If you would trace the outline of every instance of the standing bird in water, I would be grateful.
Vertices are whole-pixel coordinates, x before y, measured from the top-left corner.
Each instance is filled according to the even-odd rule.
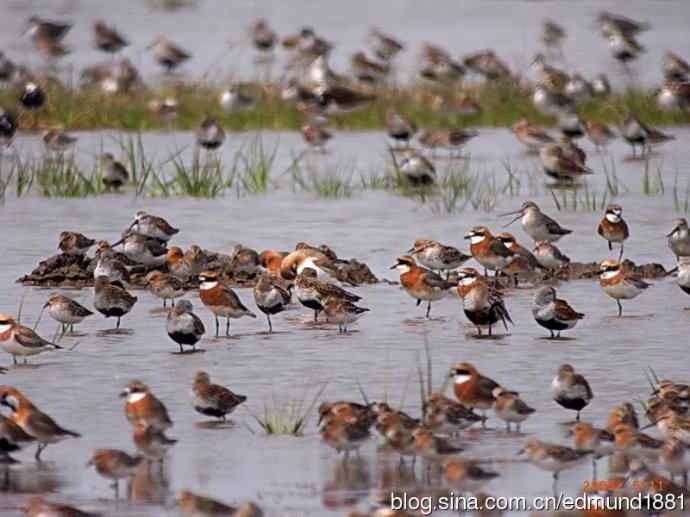
[[[180,353],[184,353],[183,346],[192,346],[192,352],[196,351],[195,347],[205,332],[205,328],[200,318],[192,312],[193,308],[192,303],[183,299],[173,306],[168,315],[166,327],[169,337],[179,345],[180,349]]]
[[[622,259],[624,250],[624,242],[629,236],[628,224],[623,220],[622,215],[623,208],[617,204],[609,204],[606,209],[604,216],[600,222],[597,230],[599,235],[603,238],[607,240],[609,249],[612,250],[612,243],[620,243],[620,253],[618,259],[619,263]]]
[[[129,43],[115,28],[107,26],[104,21],[98,20],[93,24],[94,41],[95,47],[100,50],[107,53],[115,54],[125,47],[129,45]]]
[[[580,412],[590,403],[594,396],[589,384],[585,377],[580,374],[576,373],[574,368],[568,364],[564,364],[559,367],[558,371],[551,384],[553,400],[561,406],[567,409],[577,411],[576,421],[580,421]]]
[[[224,129],[211,117],[206,117],[199,128],[196,133],[197,144],[203,148],[210,151],[218,149],[224,142],[226,137]]]
[[[158,64],[165,68],[167,73],[170,73],[184,62],[191,58],[190,54],[161,35],[160,34],[148,48],[154,48],[154,57]]]
[[[579,320],[585,318],[584,314],[576,312],[567,302],[556,297],[556,291],[553,287],[545,286],[540,289],[535,295],[532,306],[532,311],[536,322],[543,327],[549,330],[551,338],[560,338],[560,331],[567,330],[573,328]]]
[[[459,272],[457,290],[462,301],[465,314],[470,321],[476,326],[479,336],[482,336],[482,327],[488,327],[488,335],[492,336],[492,326],[501,320],[507,332],[508,328],[507,323],[514,324],[501,298],[497,293],[492,291],[485,278],[478,273],[474,268],[464,268]]]
[[[284,311],[290,302],[291,296],[289,292],[275,282],[273,280],[269,274],[265,273],[260,278],[253,290],[254,298],[257,306],[267,317],[269,328],[269,333],[272,333],[271,315]]]

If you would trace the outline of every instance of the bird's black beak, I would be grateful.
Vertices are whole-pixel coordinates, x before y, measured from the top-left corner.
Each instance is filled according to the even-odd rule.
[[[504,225],[503,226],[503,227],[507,227],[511,225],[522,217],[522,213],[521,211],[517,211],[519,212],[515,212],[506,214],[504,215],[513,215],[517,213],[518,215],[508,223]]]
[[[388,269],[392,270],[396,269],[400,263],[397,263],[393,265]]]
[[[120,398],[124,398],[128,396],[129,395],[129,391],[127,390],[125,390],[121,392],[120,391],[119,396]]]
[[[678,232],[678,227],[674,227],[672,231],[666,235],[666,237],[670,237],[675,233],[676,233],[677,230]]]

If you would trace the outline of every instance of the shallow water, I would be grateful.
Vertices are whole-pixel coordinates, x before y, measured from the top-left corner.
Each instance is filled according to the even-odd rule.
[[[231,502],[254,498],[273,515],[302,516],[343,515],[352,506],[337,506],[352,502],[364,509],[383,469],[373,440],[362,449],[363,465],[353,463],[347,476],[335,452],[319,442],[313,414],[303,438],[262,436],[251,414],[261,414],[265,403],[305,399],[307,404],[326,381],[325,399],[359,399],[358,381],[371,399],[385,397],[416,415],[420,409],[416,369],[427,339],[433,360],[433,383],[439,389],[449,366],[464,359],[520,395],[539,411],[522,427],[528,436],[565,443],[563,424],[573,417],[550,400],[549,384],[559,364],[569,362],[588,377],[596,399],[584,412],[585,419],[600,425],[612,405],[645,397],[648,391],[643,369],[650,365],[666,377],[682,379],[687,375],[686,354],[690,299],[668,278],[625,305],[625,317],[616,319],[616,305],[590,280],[559,285],[559,294],[588,317],[562,341],[547,341],[545,331],[533,322],[529,306],[534,291],[521,288],[507,293],[506,304],[516,324],[501,340],[475,340],[455,295],[433,305],[431,321],[422,320],[423,309],[397,287],[383,283],[356,289],[372,312],[360,320],[350,335],[340,335],[331,327],[310,327],[310,312],[297,308],[274,318],[275,335],[266,336],[264,318],[236,320],[232,329],[239,339],[203,339],[204,354],[174,356],[175,346],[167,336],[158,301],[142,290],[133,312],[122,319],[128,335],[102,334],[115,324],[97,314],[78,327],[83,336],[66,338],[63,344],[76,348],[31,358],[32,367],[14,367],[0,381],[16,386],[63,425],[83,433],[83,438],[47,447],[44,465],[37,469],[29,450],[17,455],[24,463],[12,469],[13,484],[0,512],[10,516],[28,493],[46,493],[110,515],[172,515],[172,493],[184,487]],[[364,260],[380,278],[397,279],[388,268],[415,238],[434,238],[467,250],[462,235],[478,222],[497,230],[508,220],[498,216],[530,197],[575,233],[558,243],[574,261],[600,260],[608,255],[607,244],[594,233],[602,211],[558,211],[540,176],[534,173],[531,188],[524,171],[520,193],[500,195],[493,210],[439,213],[419,201],[384,192],[357,192],[349,199],[329,201],[291,192],[289,179],[275,177],[277,185],[267,195],[200,200],[184,199],[136,199],[130,194],[75,200],[31,198],[9,199],[0,212],[4,246],[0,276],[0,312],[15,314],[23,298],[22,322],[33,325],[50,290],[15,285],[15,279],[55,252],[57,233],[68,228],[96,238],[115,239],[139,207],[165,217],[182,230],[173,243],[228,252],[237,241],[257,249],[290,249],[296,242],[329,243],[339,255]],[[85,467],[89,451],[100,446],[133,450],[118,391],[132,378],[143,379],[166,404],[176,425],[169,434],[180,440],[170,456],[162,504],[114,502],[107,482]],[[625,159],[630,152],[620,141],[612,146],[609,158],[596,155],[585,143],[595,175],[588,179],[589,192],[604,193],[603,160],[613,160],[623,186],[619,200],[631,230],[625,256],[637,262],[658,261],[668,268],[674,263],[664,239],[674,217],[673,186],[676,173],[682,199],[689,174],[688,129],[675,129],[678,138],[652,157],[649,169],[663,176],[665,193],[643,195],[644,163]],[[248,396],[248,403],[233,415],[234,426],[213,429],[197,427],[204,419],[192,410],[189,390],[197,369],[208,370],[212,379]],[[509,132],[489,129],[467,147],[472,172],[495,176],[498,186],[507,178],[500,161],[509,161],[514,170],[535,171],[535,159],[525,155]],[[328,155],[308,157],[317,170],[354,160],[357,172],[381,171],[386,165],[380,133],[338,133]],[[551,476],[525,464],[498,464],[502,476],[486,488],[493,495],[550,495]],[[464,438],[467,457],[512,458],[525,437],[489,431]],[[298,135],[265,133],[262,140],[268,148],[279,145],[274,175],[284,170],[303,147]],[[146,148],[161,155],[191,140],[190,134],[144,134]],[[77,155],[88,164],[92,150],[112,145],[109,133],[80,134]],[[572,495],[592,476],[589,463],[562,475],[559,486]],[[223,150],[226,158],[254,136],[234,133]],[[189,294],[209,330],[214,323],[193,292]],[[23,136],[17,142],[21,154],[37,147],[36,138]],[[52,337],[55,324],[44,314],[37,331]],[[88,307],[92,305],[92,290],[68,292]],[[251,290],[241,289],[240,297],[253,308]],[[512,229],[520,241],[528,242],[518,225]],[[152,488],[139,479],[138,491]],[[501,425],[492,417],[490,427]]]
[[[525,72],[539,47],[540,24],[545,17],[553,18],[563,25],[569,35],[564,45],[565,67],[578,70],[587,77],[604,72],[620,83],[624,78],[609,55],[606,43],[596,30],[594,20],[598,12],[605,9],[652,23],[653,30],[642,35],[639,42],[648,49],[633,67],[643,85],[660,83],[660,61],[664,50],[670,49],[687,58],[690,54],[690,43],[687,37],[687,23],[690,18],[690,4],[681,0],[531,1],[498,0],[436,1],[421,12],[417,1],[373,2],[357,0],[344,3],[297,0],[289,2],[197,0],[194,8],[169,11],[152,8],[159,0],[114,3],[103,0],[7,0],[0,21],[0,48],[11,58],[36,64],[42,63],[27,39],[17,39],[22,27],[31,14],[71,21],[75,25],[65,41],[74,52],[61,63],[78,69],[104,59],[91,45],[91,25],[94,19],[104,18],[119,29],[133,43],[124,52],[150,80],[160,74],[150,53],[145,50],[157,33],[164,33],[195,56],[183,68],[183,73],[198,78],[221,80],[233,77],[247,80],[265,76],[266,69],[258,70],[253,66],[254,56],[247,39],[247,27],[256,18],[265,16],[281,36],[293,33],[303,25],[311,25],[336,45],[331,63],[337,72],[348,72],[350,55],[365,47],[369,26],[377,26],[400,38],[408,47],[399,60],[398,77],[405,80],[413,76],[421,42],[436,42],[458,56],[492,46],[516,71]],[[286,55],[279,50],[271,73],[274,78],[280,76]]]

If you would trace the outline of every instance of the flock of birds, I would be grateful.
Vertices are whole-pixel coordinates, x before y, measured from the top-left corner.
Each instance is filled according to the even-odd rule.
[[[525,281],[537,287],[532,304],[533,319],[556,339],[586,316],[572,308],[547,282],[571,262],[554,243],[572,233],[542,211],[536,203],[528,201],[512,214],[535,245],[532,251],[518,243],[514,235],[478,226],[466,232],[470,254],[432,240],[419,240],[390,267],[399,271],[400,286],[419,305],[426,301],[426,318],[432,305],[456,291],[466,316],[480,334],[513,323],[502,292]],[[319,408],[319,431],[322,441],[347,455],[370,440],[373,428],[393,454],[425,460],[429,473],[440,473],[444,489],[480,495],[487,483],[501,475],[459,454],[464,449],[460,433],[475,425],[485,426],[489,409],[515,433],[536,411],[515,392],[480,372],[471,364],[463,361],[449,369],[455,399],[436,391],[426,396],[419,419],[381,402],[324,401]],[[606,492],[627,494],[632,490],[688,497],[687,487],[674,482],[679,474],[687,486],[690,438],[690,386],[651,375],[651,393],[644,414],[664,439],[644,434],[634,407],[628,402],[612,409],[602,429],[579,419],[594,393],[585,377],[568,364],[562,364],[551,383],[554,402],[576,413],[571,447],[528,438],[521,452],[532,465],[553,473],[555,483],[560,472],[591,460],[595,470],[601,457],[609,458],[609,478],[622,480]],[[93,309],[119,323],[140,300],[129,291],[131,267],[146,267],[146,287],[167,309],[166,332],[182,354],[193,353],[207,329],[184,294],[198,284],[201,303],[214,317],[216,336],[220,336],[222,318],[229,337],[231,319],[256,316],[218,272],[208,270],[208,254],[195,244],[185,251],[169,242],[180,231],[162,218],[139,211],[118,242],[97,241],[72,230],[59,234],[60,253],[82,260],[95,245]],[[252,297],[258,310],[266,316],[269,333],[273,332],[273,317],[297,302],[344,333],[370,309],[357,305],[363,297],[342,287],[335,277],[339,260],[329,247],[299,243],[293,251],[235,249],[236,270],[257,275]],[[533,89],[533,103],[542,113],[559,118],[560,141],[523,119],[512,128],[518,140],[538,154],[546,174],[569,182],[592,172],[585,164],[586,155],[571,139],[587,135],[597,148],[604,147],[616,136],[611,128],[577,117],[577,104],[611,91],[604,75],[591,82],[550,65],[542,54],[532,64],[539,77]],[[305,115],[304,136],[308,144],[321,149],[330,136],[327,117],[357,109],[375,99],[375,93],[354,88],[327,66],[332,44],[307,27],[282,40],[289,52],[292,77],[281,93],[285,100],[296,104]],[[176,441],[165,434],[174,424],[163,402],[141,381],[131,381],[122,394],[137,456],[115,449],[94,450],[88,463],[116,487],[142,467],[162,462]],[[14,452],[35,443],[37,461],[47,446],[81,434],[62,427],[13,386],[0,386],[0,403],[10,410],[9,416],[0,415],[0,456],[9,474]],[[618,256],[602,261],[597,272],[601,289],[617,303],[619,317],[622,313],[621,301],[633,299],[650,287],[622,257],[629,230],[618,204],[609,204],[596,230],[611,250],[620,245]],[[459,84],[468,68],[489,81],[520,80],[490,49],[457,60],[438,46],[424,45],[419,77],[440,84]],[[386,82],[403,44],[378,30],[371,30],[371,56],[359,51],[351,60],[353,79],[368,87]],[[385,114],[388,136],[407,145],[414,137],[423,148],[458,150],[477,133],[469,130],[421,130],[393,110]],[[609,13],[601,13],[597,20],[614,58],[626,66],[645,50],[636,40],[649,26]],[[60,347],[8,315],[0,315],[0,347],[15,361]],[[200,413],[223,420],[247,398],[212,382],[206,372],[198,371],[193,382],[193,408]],[[657,98],[662,109],[687,110],[690,105],[689,64],[667,51],[663,65],[665,82]],[[83,80],[107,93],[127,92],[139,82],[139,73],[126,58],[85,71]],[[0,54],[0,79],[19,86],[21,109],[38,110],[47,102],[45,90],[31,72]],[[253,502],[235,508],[184,490],[178,494],[179,509],[184,515],[254,517],[263,513]],[[63,42],[71,26],[31,17],[28,28],[38,51],[51,62],[69,53]],[[677,260],[678,285],[690,295],[690,232],[686,219],[671,224],[667,244]],[[52,294],[43,307],[61,326],[64,337],[93,312],[65,294]],[[673,138],[629,114],[620,128],[621,137],[643,153]],[[435,168],[422,153],[406,148],[398,168],[412,180],[422,183],[434,182]],[[468,92],[454,97],[434,97],[431,110],[450,115],[471,115],[481,108]],[[160,65],[171,72],[192,56],[167,39],[159,36],[151,46]],[[24,509],[29,517],[93,515],[37,496]],[[102,21],[94,24],[95,45],[106,53],[117,54],[129,41]],[[196,133],[198,145],[212,151],[224,144],[225,131],[214,119],[206,118]],[[256,51],[269,55],[278,43],[277,34],[261,19],[250,28]],[[106,184],[116,189],[128,182],[128,169],[108,153],[101,156]],[[251,108],[255,103],[235,86],[222,93],[219,102],[229,113]],[[10,146],[20,123],[13,110],[0,109],[0,144]],[[544,23],[542,42],[552,54],[560,49],[566,32],[552,20]],[[64,153],[77,140],[58,128],[43,134],[48,150]],[[177,101],[165,98],[152,107],[164,115],[174,115]],[[402,517],[412,514],[379,508],[366,515]],[[464,266],[472,258],[484,271]]]
[[[562,44],[567,32],[553,20],[545,20],[541,39],[548,56],[539,53],[531,64],[537,81],[533,83],[513,70],[491,50],[478,51],[457,61],[448,50],[432,44],[422,45],[418,71],[420,80],[445,87],[449,93],[431,95],[429,109],[447,119],[477,115],[482,109],[474,89],[462,85],[469,71],[490,82],[504,82],[531,92],[534,106],[541,114],[557,118],[561,136],[556,138],[524,119],[513,125],[515,136],[531,151],[538,152],[545,173],[561,181],[572,181],[593,171],[586,165],[586,154],[572,140],[586,135],[598,149],[605,148],[618,134],[603,123],[580,119],[577,107],[597,96],[606,96],[612,91],[607,77],[601,74],[590,81],[577,72],[570,73],[549,62],[562,55]],[[396,56],[406,48],[401,41],[377,29],[370,31],[368,52],[356,52],[351,58],[351,73],[348,77],[332,70],[327,62],[334,45],[309,26],[281,40],[266,20],[257,20],[250,27],[249,35],[254,48],[264,58],[272,56],[279,43],[290,54],[280,96],[302,113],[304,122],[301,130],[307,145],[322,151],[333,134],[328,128],[329,118],[365,107],[383,93],[377,86],[390,84]],[[385,114],[386,131],[393,141],[408,144],[415,138],[420,148],[433,151],[444,149],[458,153],[467,142],[478,135],[477,131],[455,127],[440,129],[418,129],[415,123],[391,108]],[[601,12],[596,19],[601,33],[606,40],[613,57],[627,67],[645,49],[636,41],[651,26],[608,12]],[[18,109],[31,112],[41,109],[47,101],[46,84],[56,80],[33,72],[0,53],[0,81],[18,88]],[[690,65],[675,53],[667,50],[662,61],[663,85],[658,89],[657,102],[661,110],[682,112],[690,109]],[[81,87],[97,87],[105,94],[125,94],[142,86],[140,74],[127,57],[83,70]],[[26,31],[43,57],[52,62],[68,54],[70,50],[63,44],[72,25],[34,17],[29,18]],[[620,136],[632,146],[633,156],[639,147],[643,154],[674,137],[650,126],[631,112],[624,114],[619,128]],[[420,152],[407,146],[399,167],[400,172],[414,182],[433,183],[436,173],[433,163]],[[172,72],[193,56],[164,36],[158,36],[148,48],[153,50],[156,61],[168,72]],[[129,44],[128,38],[102,20],[93,24],[94,46],[105,53],[116,55]],[[220,107],[229,114],[253,108],[258,100],[243,92],[239,83],[222,90],[218,100]],[[197,144],[213,151],[222,145],[226,137],[223,127],[212,116],[207,116],[197,129]],[[21,123],[15,107],[0,107],[0,147],[10,145]],[[119,187],[128,181],[127,169],[108,154],[101,156],[106,186]],[[74,146],[76,138],[65,132],[65,128],[53,128],[45,131],[43,139],[47,150],[62,153]],[[167,119],[175,119],[178,103],[173,95],[151,101],[150,109]]]

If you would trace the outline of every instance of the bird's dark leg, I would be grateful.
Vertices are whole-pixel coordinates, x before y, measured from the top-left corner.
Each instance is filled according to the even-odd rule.
[[[120,327],[120,323],[121,317],[118,316],[116,325],[116,329],[119,329]]]
[[[609,252],[610,251],[612,250],[612,245],[611,241],[607,241],[608,245]]]
[[[580,410],[577,410],[576,417],[576,421],[579,422],[580,420]]]
[[[618,307],[618,317],[621,317],[622,315],[622,305],[619,299],[616,300]]]
[[[216,333],[216,337],[219,337],[219,320],[217,316],[215,316]]]
[[[163,308],[164,308],[168,307],[166,305],[166,300],[164,297],[163,302]]]
[[[180,353],[183,353],[183,348],[181,343],[178,344],[180,348]]]
[[[492,336],[492,325],[490,324],[489,326],[488,335],[491,336]]]
[[[269,327],[269,333],[272,333],[272,326],[270,316],[271,315],[267,314],[267,318]]]
[[[17,364],[17,360],[15,355],[12,355],[13,363],[14,364],[16,365]]]
[[[319,312],[318,310],[314,310],[314,322],[317,322],[318,320],[318,312]]]
[[[420,299],[418,299],[416,305],[417,306],[419,306],[422,302],[422,300]]]
[[[431,301],[429,301],[427,306],[426,317],[428,319],[430,315],[431,303]]]
[[[624,244],[625,243],[621,242],[621,247],[619,255],[619,264],[621,261],[623,256],[624,250]]]
[[[230,335],[230,319],[228,316],[226,319],[226,337],[229,337]]]
[[[40,457],[43,451],[47,446],[46,444],[39,444],[36,451],[35,456],[36,461],[41,462]]]
[[[554,334],[553,330],[549,329],[550,333],[550,338],[553,339],[554,339]]]

